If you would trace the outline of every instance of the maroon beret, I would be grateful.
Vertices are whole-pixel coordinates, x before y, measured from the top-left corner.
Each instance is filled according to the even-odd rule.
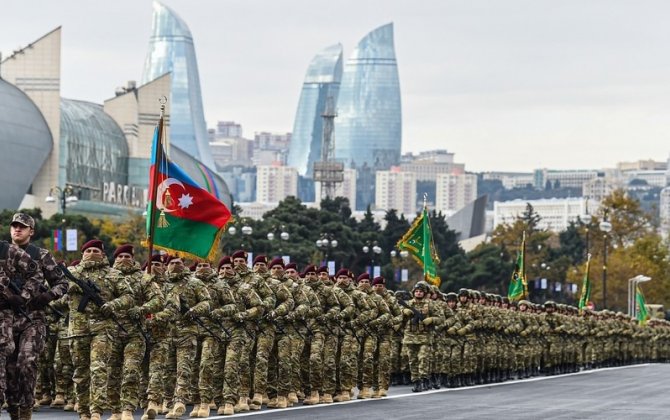
[[[349,270],[346,268],[340,268],[342,269],[338,270],[335,276],[336,278],[342,276],[347,276],[351,278],[353,278],[353,273]]]
[[[253,263],[254,265],[258,263],[263,263],[267,264],[268,261],[267,256],[263,255],[259,255],[254,258]]]
[[[219,269],[224,265],[232,265],[232,261],[231,257],[227,256],[223,256],[218,263],[217,269]]]
[[[372,282],[372,285],[375,285],[380,284],[385,285],[386,282],[384,278],[380,276],[378,276],[374,278]]]
[[[315,265],[311,265],[311,264],[304,268],[303,273],[313,272],[317,273],[318,271]]]
[[[285,267],[286,270],[290,269],[294,269],[294,270],[298,271],[297,268],[297,264],[292,262],[289,263],[285,265]]]
[[[269,263],[268,268],[271,268],[278,265],[284,268],[284,262],[282,258],[278,257],[276,257]]]
[[[366,272],[359,275],[356,281],[358,282],[362,280],[370,280],[370,276],[369,273]]]
[[[104,250],[104,246],[102,241],[98,239],[94,239],[90,240],[83,245],[80,252],[84,252],[87,249],[92,247],[97,248],[101,250]]]
[[[115,259],[119,254],[124,253],[126,253],[134,256],[134,249],[133,245],[129,244],[118,246],[113,255]]]
[[[328,267],[326,266],[322,266],[317,269],[317,273],[323,273],[321,272],[329,273]]]
[[[243,250],[238,250],[234,252],[231,257],[233,259],[238,258],[242,258],[246,259],[247,257],[247,252]]]
[[[159,262],[163,263],[163,258],[161,254],[154,254],[151,258],[150,262]]]

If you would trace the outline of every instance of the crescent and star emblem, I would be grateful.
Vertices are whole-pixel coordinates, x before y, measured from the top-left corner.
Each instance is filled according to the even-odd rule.
[[[171,185],[176,185],[180,187],[185,191],[185,188],[182,182],[174,178],[167,178],[161,182],[157,188],[157,198],[156,205],[158,209],[166,213],[174,212],[180,209],[186,209],[193,204],[193,197],[186,193],[181,195],[178,200],[178,207],[168,208],[165,203],[165,195]]]

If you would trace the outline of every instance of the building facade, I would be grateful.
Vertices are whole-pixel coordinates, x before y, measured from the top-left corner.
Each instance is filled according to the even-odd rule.
[[[454,154],[450,153],[445,150],[435,150],[433,151],[421,152],[416,156],[410,153],[402,156],[400,166],[401,170],[415,173],[417,181],[431,181],[436,182],[438,174],[453,173],[461,174],[465,172],[465,164],[454,163]]]
[[[548,184],[553,188],[577,188],[581,189],[584,183],[599,176],[599,172],[595,170],[560,170],[538,169],[534,171],[534,185],[536,189],[541,190],[545,189]]]
[[[196,54],[192,35],[187,25],[174,11],[157,1],[153,1],[152,32],[141,81],[143,85],[167,73],[171,74],[171,87],[168,99],[171,103],[171,123],[170,142],[211,168],[215,168],[209,147],[207,130],[204,115]]]
[[[296,168],[300,176],[312,178],[314,162],[321,160],[321,153],[324,127],[322,114],[326,111],[326,106],[329,100],[333,104],[337,103],[338,96],[342,74],[342,44],[336,44],[323,49],[313,58],[308,67],[302,88],[293,128],[291,143],[287,160],[288,165]]]
[[[387,210],[396,209],[398,212],[410,217],[414,216],[416,212],[416,173],[402,171],[397,166],[388,171],[377,171],[376,176],[375,201],[375,208],[378,210]]]
[[[257,167],[256,182],[256,201],[262,203],[276,203],[284,199],[289,196],[297,196],[298,184],[298,179],[297,170],[291,167],[278,165],[261,165]]]
[[[399,165],[402,137],[401,98],[397,64],[394,47],[393,24],[389,23],[372,31],[361,40],[344,66],[337,107],[337,117],[335,121],[335,157],[347,167],[358,169],[357,192],[357,207],[364,208],[375,200],[374,187],[375,172],[379,170],[388,170],[392,166]]]
[[[477,176],[473,174],[437,174],[436,189],[435,207],[437,211],[448,212],[458,211],[477,198]]]
[[[528,200],[515,200],[503,202],[494,202],[494,220],[493,227],[503,224],[513,224],[517,218],[522,216],[527,209],[527,205],[530,204],[541,219],[538,226],[539,229],[560,232],[566,230],[570,222],[576,222],[580,216],[586,214],[587,199],[583,197],[576,197],[576,198]],[[597,208],[596,204],[589,200],[589,213],[594,214]]]
[[[659,204],[660,226],[660,233],[665,240],[668,240],[670,237],[670,187],[666,187],[661,190]]]

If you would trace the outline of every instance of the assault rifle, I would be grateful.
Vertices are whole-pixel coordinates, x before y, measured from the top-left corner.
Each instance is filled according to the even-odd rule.
[[[103,306],[106,303],[100,294],[101,292],[100,287],[90,280],[82,280],[77,278],[61,263],[59,266],[66,277],[80,287],[83,295],[77,309],[78,312],[83,313],[90,302],[94,304],[99,308]],[[114,314],[111,314],[110,319],[118,326],[120,330],[127,334],[127,330],[123,326],[118,320]]]
[[[402,300],[398,300],[398,303],[405,308],[410,310],[413,312],[413,316],[411,321],[413,325],[417,326],[418,325],[423,321],[425,317],[421,312],[414,308],[408,305],[406,301]]]
[[[194,322],[206,332],[208,333],[218,341],[223,343],[223,339],[219,335],[215,333],[208,327],[204,323],[201,318],[196,315],[193,319]],[[191,309],[185,301],[180,298],[180,313],[183,315],[187,313]],[[228,331],[225,329],[223,331],[230,336]]]
[[[15,295],[20,296],[23,285],[20,278],[14,277],[16,278],[10,278],[9,287],[10,289]],[[32,323],[32,318],[28,314],[25,308],[22,306],[18,308],[18,314],[22,316]]]

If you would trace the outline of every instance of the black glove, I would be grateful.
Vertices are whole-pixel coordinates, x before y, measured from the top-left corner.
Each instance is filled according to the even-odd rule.
[[[17,311],[22,308],[26,301],[23,297],[20,296],[15,294],[12,294],[5,298],[6,301],[9,305],[14,311]]]
[[[54,295],[50,292],[42,293],[34,298],[29,302],[29,308],[32,310],[40,310],[45,308],[50,302],[54,300]]]

